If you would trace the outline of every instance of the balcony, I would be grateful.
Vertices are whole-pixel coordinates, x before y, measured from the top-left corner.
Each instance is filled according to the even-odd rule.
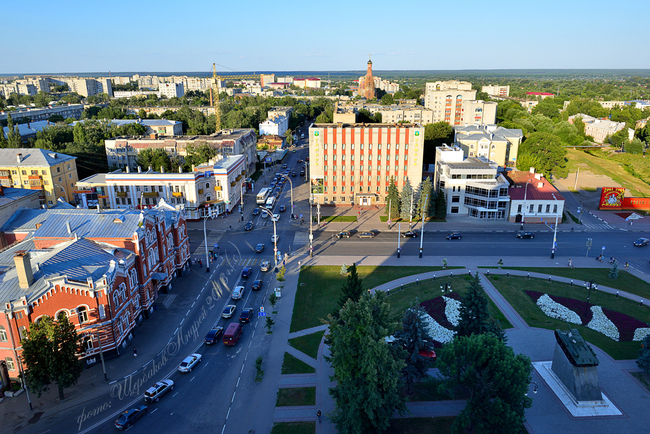
[[[235,187],[235,186],[237,182],[235,181],[234,181],[230,183],[231,187]]]
[[[217,191],[221,191],[223,190],[222,186],[217,185],[217,186],[214,187],[214,190]]]
[[[198,192],[198,194],[203,194],[203,189],[199,189]]]
[[[181,192],[173,192],[172,195],[174,197],[178,197],[176,198],[183,197],[183,193]]]
[[[116,192],[116,196],[118,197],[122,197],[123,198],[127,197],[128,193],[126,192]]]
[[[158,197],[158,192],[145,192],[141,194],[144,196],[142,197]]]

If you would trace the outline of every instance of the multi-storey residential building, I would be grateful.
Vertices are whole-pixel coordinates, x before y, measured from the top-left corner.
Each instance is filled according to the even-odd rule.
[[[393,94],[400,90],[399,84],[374,76],[374,84],[376,89],[384,90],[386,93]]]
[[[0,265],[4,271],[0,289],[0,360],[5,361],[11,378],[18,378],[20,366],[17,361],[22,351],[20,341],[27,336],[30,326],[44,315],[55,317],[65,314],[83,337],[84,353],[79,355],[81,359],[91,359],[99,355],[100,339],[102,351],[108,355],[119,355],[132,337],[131,331],[142,319],[153,312],[153,304],[161,290],[171,286],[172,277],[185,269],[189,256],[189,243],[183,214],[163,203],[155,209],[143,211],[116,211],[99,213],[93,210],[20,210],[3,226],[3,230],[32,225],[33,237],[21,241],[0,253]]]
[[[389,106],[380,106],[381,108],[376,111],[382,114],[382,123],[392,123],[403,122],[414,123],[424,125],[432,123],[433,117],[433,112],[421,106],[417,107],[407,107],[395,105]]]
[[[106,173],[100,173],[98,174],[92,175],[77,182],[75,186],[73,203],[80,208],[86,209],[99,207],[101,209],[111,208],[108,195],[108,191],[106,183]],[[121,173],[119,169],[116,172]]]
[[[64,119],[71,118],[79,119],[83,111],[84,107],[82,104],[64,104],[66,105],[51,106],[40,108],[28,108],[11,111],[0,111],[0,120],[6,120],[8,115],[10,115],[14,121],[30,120],[33,121],[43,121],[48,120],[51,116],[58,115],[62,116]]]
[[[142,107],[137,106],[133,107],[126,107],[124,110],[129,114],[139,115],[141,110],[148,114],[160,115],[168,110],[171,110],[175,112],[181,109],[181,106],[170,106],[148,107]],[[206,116],[213,115],[216,113],[216,107],[212,106],[192,106],[192,110],[195,110],[200,112]]]
[[[464,126],[471,125],[485,125],[496,124],[497,102],[488,102],[480,100],[469,100],[467,101],[463,101],[462,106],[462,119],[460,124]]]
[[[48,121],[35,121],[37,122],[28,121],[27,123],[17,124],[14,125],[14,128],[16,128],[21,138],[23,143],[27,143],[29,138],[36,138],[37,133],[50,126],[52,124]],[[0,127],[0,134],[3,133],[5,137],[8,137],[9,131],[9,127]]]
[[[459,125],[463,125],[463,101],[476,100],[476,90],[472,89],[471,83],[460,81],[437,81],[439,82],[426,83],[425,89],[424,102],[425,108],[433,110],[433,122],[439,122],[443,121],[453,126]]]
[[[185,93],[184,87],[183,83],[159,83],[158,93],[159,97],[164,96],[168,98],[177,97],[182,97]]]
[[[35,209],[40,208],[40,192],[35,190],[29,190],[18,188],[5,188],[0,185],[0,227],[19,209],[24,208]],[[0,236],[0,250],[7,246],[3,238]]]
[[[545,179],[541,174],[536,173],[533,167],[529,172],[521,171],[514,171],[508,172],[507,176],[511,183],[508,191],[511,201],[510,212],[508,218],[509,222],[524,223],[543,223],[554,224],[556,220],[561,223],[563,212],[565,199],[552,184]]]
[[[105,140],[106,153],[109,167],[122,168],[130,167],[131,171],[137,170],[137,162],[136,158],[139,152],[148,148],[163,149],[171,156],[186,156],[188,147],[206,144],[219,150],[222,155],[227,156],[243,155],[248,173],[252,173],[255,169],[256,160],[255,149],[257,138],[254,129],[226,129],[208,136],[135,137],[119,137]]]
[[[106,121],[109,123],[119,127],[129,124],[136,123],[145,127],[146,129],[145,133],[149,135],[154,134],[169,136],[183,136],[182,123],[183,122],[163,119],[113,119]],[[74,122],[70,124],[74,126],[77,122]],[[84,122],[83,120],[78,122]]]
[[[56,77],[52,79],[55,83],[66,83],[72,92],[75,92],[86,97],[104,93],[111,97],[113,96],[112,85],[109,78],[87,78],[71,77],[65,76],[67,77]]]
[[[496,164],[482,157],[465,157],[461,147],[444,145],[436,148],[436,161],[434,185],[439,194],[444,194],[447,205],[447,213],[453,215],[465,215],[481,220],[505,220],[508,215],[508,208],[510,200],[508,196],[509,183],[504,176],[498,173]]]
[[[465,157],[483,157],[503,167],[515,164],[517,159],[519,146],[523,139],[523,132],[519,129],[508,129],[494,125],[472,125],[474,126],[458,127],[455,128],[455,144],[462,149]]]
[[[197,220],[208,214],[221,214],[232,211],[238,204],[246,191],[245,176],[245,158],[241,155],[222,158],[199,167],[189,173],[158,172],[151,169],[144,172],[114,172],[104,175],[110,208],[117,209],[149,208],[157,205],[162,200],[177,209],[184,209],[189,220]]]
[[[508,97],[510,88],[509,85],[487,85],[482,87],[481,91],[493,97]]]
[[[309,130],[310,168],[309,173],[314,200],[321,204],[344,205],[375,205],[384,204],[390,180],[394,179],[399,191],[407,181],[416,186],[421,181],[424,134],[424,126],[410,124],[313,124]]]
[[[259,124],[259,129],[260,135],[275,135],[282,136],[287,130],[289,121],[287,116],[281,115],[276,113],[271,116],[265,121]]]
[[[63,198],[66,202],[72,201],[73,187],[78,179],[75,157],[38,148],[5,148],[0,150],[0,184],[4,187],[24,188],[41,191],[41,204],[53,205],[59,198]]]
[[[260,86],[263,87],[269,86],[270,84],[275,82],[275,75],[273,74],[260,74]]]

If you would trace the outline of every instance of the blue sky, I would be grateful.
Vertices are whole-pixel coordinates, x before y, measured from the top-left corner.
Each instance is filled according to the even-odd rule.
[[[70,0],[62,2],[32,0],[28,2],[2,2],[2,42],[0,74],[148,71],[210,71],[214,61],[220,71],[330,71],[363,70],[370,53],[376,70],[545,69],[613,69],[634,68],[650,69],[650,34],[647,30],[647,18],[650,14],[650,0],[590,1],[560,0],[474,0],[402,2],[379,0],[342,1],[338,0],[291,2],[272,1],[140,0],[102,2]]]

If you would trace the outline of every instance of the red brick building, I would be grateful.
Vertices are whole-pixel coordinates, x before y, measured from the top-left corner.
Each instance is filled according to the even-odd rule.
[[[359,82],[359,95],[369,100],[374,99],[375,97],[375,93],[374,80],[372,70],[372,62],[370,59],[367,64],[367,73]]]
[[[32,323],[44,315],[55,317],[62,313],[68,316],[84,339],[85,352],[79,358],[92,359],[99,355],[100,340],[102,351],[108,355],[119,355],[131,339],[134,326],[153,311],[153,304],[160,291],[170,286],[173,275],[185,268],[189,257],[189,245],[184,214],[163,203],[154,208],[140,212],[135,210],[98,212],[94,210],[48,210],[43,214],[35,215],[34,210],[25,210],[4,225],[3,230],[13,225],[24,228],[31,224],[38,228],[31,235],[0,253],[0,374],[6,383],[7,377],[17,378],[19,374],[18,359],[22,350],[20,343]]]

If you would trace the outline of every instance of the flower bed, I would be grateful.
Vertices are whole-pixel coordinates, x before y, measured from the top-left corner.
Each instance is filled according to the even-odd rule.
[[[608,337],[618,342],[620,338],[620,334],[618,329],[614,323],[604,314],[602,308],[599,306],[592,306],[591,310],[593,314],[593,318],[587,325],[587,327],[598,332],[603,334]]]
[[[453,322],[459,320],[459,314],[457,310],[460,306],[461,295],[453,292],[445,296],[434,298],[421,303],[421,305],[428,314],[427,320],[429,324],[429,334],[433,340],[435,348],[441,348],[443,344],[452,340],[455,334]]]
[[[441,325],[434,319],[428,315],[424,317],[428,324],[428,332],[431,337],[436,341],[442,344],[452,341],[456,332],[449,329]]]
[[[576,324],[582,324],[580,316],[576,313],[562,305],[554,301],[551,297],[545,294],[538,298],[536,305],[549,317]]]
[[[450,298],[455,300],[459,300],[461,298],[459,294],[455,293],[450,293],[445,297],[438,297],[425,301],[420,304],[427,313],[438,323],[443,327],[449,329],[453,329],[454,325],[449,321],[446,314],[447,304],[444,298]]]
[[[459,301],[452,298],[443,296],[442,298],[444,299],[446,304],[445,309],[445,315],[447,319],[454,327],[459,325],[460,317],[460,310],[461,304]]]
[[[639,339],[635,339],[636,330],[642,329],[640,330],[646,329],[650,331],[647,324],[633,317],[619,312],[604,308],[602,310],[609,320],[613,322],[617,328],[620,334],[620,341],[641,341],[647,332],[645,333],[642,331],[638,332],[642,337]]]
[[[591,304],[587,305],[586,301],[582,301],[570,298],[563,297],[554,295],[549,295],[553,301],[560,304],[580,316],[581,324],[587,324],[592,318],[592,312],[588,308]],[[539,292],[525,290],[524,292],[535,302],[544,294]],[[585,316],[585,311],[588,313]]]

